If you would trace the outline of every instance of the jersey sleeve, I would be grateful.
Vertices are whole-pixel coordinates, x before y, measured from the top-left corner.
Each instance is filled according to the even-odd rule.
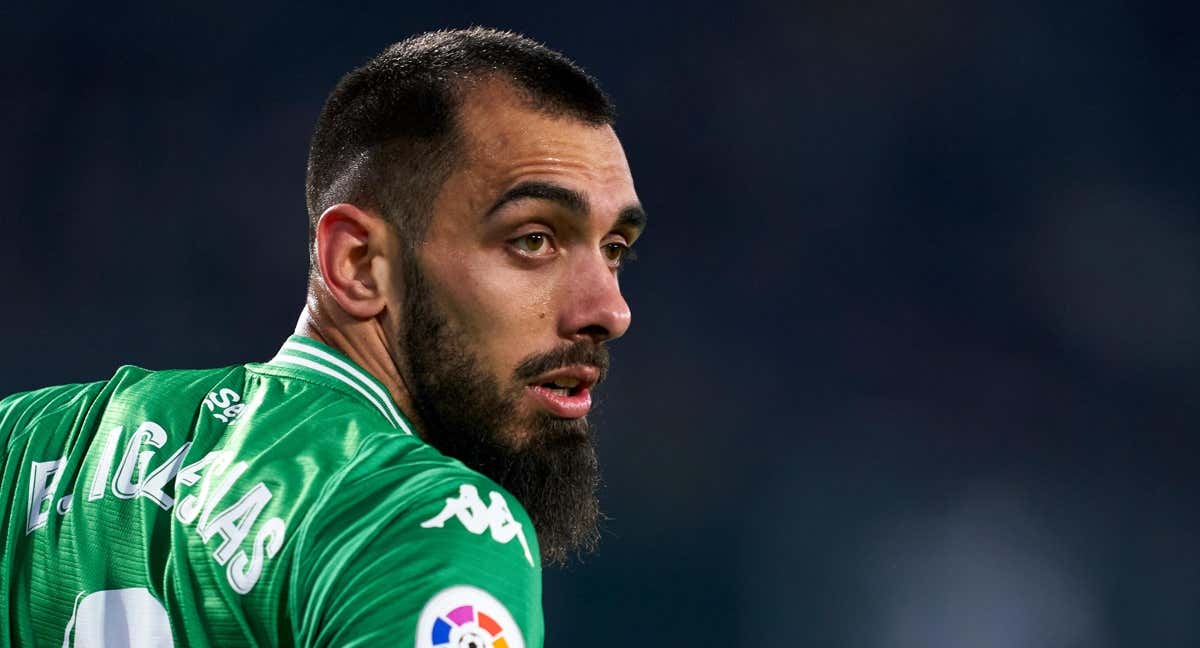
[[[490,480],[448,460],[426,446],[401,459],[371,446],[359,453],[364,458],[328,484],[320,502],[301,528],[292,570],[294,600],[290,602],[297,646],[366,646],[387,645],[435,648],[464,645],[489,645],[498,648],[541,648],[543,641],[541,602],[541,571],[535,533],[526,512],[514,498]]]

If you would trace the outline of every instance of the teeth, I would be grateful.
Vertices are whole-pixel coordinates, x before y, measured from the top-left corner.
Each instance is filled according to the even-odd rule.
[[[574,389],[580,382],[578,379],[569,377],[562,377],[554,380],[553,382],[556,386],[567,389]]]

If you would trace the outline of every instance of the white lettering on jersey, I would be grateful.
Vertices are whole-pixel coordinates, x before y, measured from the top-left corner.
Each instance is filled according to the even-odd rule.
[[[278,517],[268,520],[256,535],[253,546],[253,558],[247,557],[246,551],[237,549],[242,544],[272,495],[267,486],[260,481],[236,503],[219,513],[197,530],[205,544],[215,535],[220,535],[223,541],[213,553],[214,559],[221,565],[228,563],[226,577],[233,588],[243,594],[249,591],[261,575],[264,560],[275,556],[282,545],[286,528],[284,521]]]
[[[203,500],[216,476],[221,474],[233,461],[233,453],[228,451],[213,451],[206,454],[199,460],[181,469],[176,476],[176,493],[178,494],[180,486],[194,486],[203,477],[214,476],[214,479],[206,479],[198,494],[190,494],[181,499],[175,509],[175,515],[177,519],[186,524],[194,522],[201,511]]]
[[[43,512],[43,506],[48,503],[57,487],[66,458],[64,457],[52,461],[32,462],[28,501],[27,534],[46,525],[49,517],[49,509]]]
[[[112,491],[118,498],[130,499],[137,495],[138,490],[154,452],[150,450],[139,451],[143,443],[159,449],[169,440],[166,431],[156,423],[148,421],[141,424],[126,444],[125,452],[112,481]],[[136,468],[139,482],[133,483],[133,475]]]
[[[170,510],[174,503],[174,498],[164,491],[165,486],[174,479],[179,470],[185,455],[191,446],[191,442],[185,442],[167,461],[152,472],[138,487],[137,496],[151,499],[164,510]]]
[[[109,476],[124,426],[119,425],[110,431],[99,461],[88,497],[88,501],[94,501],[102,498],[107,491]]]
[[[237,482],[249,467],[245,461],[239,461],[229,468],[219,485],[214,488],[210,488],[212,481],[208,479],[202,486],[202,498],[204,506],[198,519],[198,528],[207,528],[209,519],[217,505],[233,488]],[[215,479],[217,473],[213,473],[208,476]]]
[[[147,498],[165,511],[173,511],[174,517],[184,525],[194,525],[203,544],[218,534],[223,540],[212,553],[218,564],[226,566],[226,576],[232,588],[242,594],[248,593],[262,576],[265,561],[276,556],[283,546],[287,525],[282,518],[274,517],[259,523],[262,512],[273,496],[265,482],[254,483],[243,495],[237,482],[250,467],[246,461],[236,461],[232,451],[214,450],[184,467],[183,461],[193,444],[185,442],[151,472],[150,464],[156,453],[170,440],[166,430],[157,423],[146,421],[140,425],[127,441],[119,465],[113,470],[124,426],[111,428],[91,479],[87,502],[102,500],[109,492],[123,500]],[[46,525],[52,510],[63,516],[71,507],[74,495],[66,494],[52,505],[47,506],[57,489],[66,461],[65,457],[54,460],[31,462],[26,530],[28,534]],[[240,398],[237,394],[224,394],[224,389],[214,406]],[[218,511],[218,507],[232,491],[238,501]],[[246,542],[256,525],[258,529],[251,542]],[[174,496],[166,491],[173,483]],[[194,491],[181,493],[180,488]]]
[[[229,388],[223,388],[216,392],[210,392],[202,403],[209,410],[213,417],[227,424],[235,420],[244,410],[246,406],[241,402],[241,396],[235,391]]]
[[[283,519],[276,517],[266,521],[255,537],[251,556],[247,558],[246,551],[238,551],[228,563],[226,573],[228,581],[234,590],[242,594],[248,593],[262,574],[264,559],[273,558],[282,547],[286,530],[286,525]]]
[[[250,554],[239,547],[245,540],[272,495],[265,483],[258,482],[234,504],[213,515],[216,505],[232,488],[249,466],[246,462],[234,462],[230,451],[212,451],[197,461],[179,470],[176,479],[177,493],[180,486],[190,487],[199,483],[199,494],[188,494],[180,500],[175,510],[176,519],[185,524],[195,523],[201,539],[205,544],[215,535],[220,535],[223,540],[212,555],[218,564],[226,565],[227,580],[235,591],[244,594],[252,589],[262,574],[265,560],[274,557],[282,547],[286,531],[286,521],[277,517],[265,521],[255,536]]]
[[[534,563],[521,524],[514,519],[506,501],[500,493],[492,490],[489,495],[490,505],[484,505],[475,486],[470,484],[462,484],[459,490],[459,496],[447,498],[445,506],[439,514],[421,524],[421,528],[442,528],[448,519],[457,518],[469,532],[478,535],[490,530],[492,539],[502,544],[508,544],[515,536],[518,540],[531,567]]]
[[[238,501],[218,514],[197,530],[203,542],[207,544],[214,535],[220,535],[224,540],[212,554],[218,564],[225,565],[232,556],[238,545],[243,542],[261,512],[271,497],[271,491],[262,483],[258,483]]]

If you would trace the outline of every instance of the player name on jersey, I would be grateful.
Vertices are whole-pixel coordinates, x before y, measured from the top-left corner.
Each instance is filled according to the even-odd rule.
[[[170,436],[162,426],[152,421],[145,421],[126,439],[119,460],[115,457],[126,427],[118,425],[110,430],[96,471],[90,481],[86,501],[91,502],[111,497],[128,500],[146,498],[167,512],[172,510],[176,519],[192,527],[206,546],[213,537],[219,536],[222,540],[211,553],[217,563],[226,567],[226,577],[232,589],[243,594],[249,592],[261,576],[265,560],[273,558],[282,546],[286,532],[286,522],[278,517],[270,518],[261,525],[248,547],[245,542],[273,493],[263,481],[248,487],[238,481],[248,467],[247,462],[237,461],[230,450],[214,450],[185,466],[183,461],[192,444],[186,441],[160,463],[156,461]],[[51,502],[67,459],[63,457],[53,460],[31,462],[26,535],[45,526],[52,511],[62,516],[69,510],[75,499],[74,493],[63,495],[52,507]],[[218,511],[217,507],[231,493],[238,496],[235,502]],[[191,491],[178,501],[174,498],[185,490]]]

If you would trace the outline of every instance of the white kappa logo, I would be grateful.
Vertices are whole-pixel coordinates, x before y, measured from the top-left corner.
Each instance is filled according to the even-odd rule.
[[[514,537],[518,539],[528,562],[533,567],[533,559],[521,524],[514,519],[505,499],[496,490],[489,493],[490,505],[485,505],[474,485],[462,484],[459,490],[459,496],[447,498],[445,506],[439,514],[421,524],[421,528],[442,528],[447,521],[456,517],[469,532],[478,535],[490,530],[492,539],[502,544],[510,542]]]

